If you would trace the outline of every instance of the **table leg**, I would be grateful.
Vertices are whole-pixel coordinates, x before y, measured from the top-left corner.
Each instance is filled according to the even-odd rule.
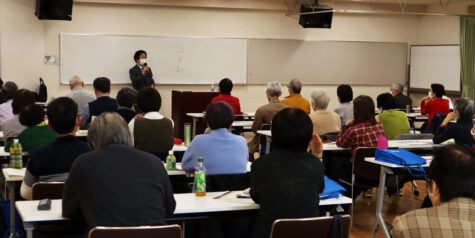
[[[191,140],[192,139],[195,137],[196,133],[196,129],[197,121],[198,119],[195,117],[193,117],[193,129],[192,136]]]
[[[387,173],[386,168],[382,166],[381,167],[380,178],[379,183],[377,201],[376,213],[377,223],[375,226],[373,230],[373,238],[374,238],[377,230],[381,227],[384,233],[385,237],[389,238],[391,237],[389,233],[388,229],[385,223],[383,212],[384,196],[384,190],[386,181]]]
[[[270,140],[269,136],[266,136],[266,149],[265,153],[268,154],[270,153],[270,142],[271,138]]]
[[[24,224],[23,222],[24,228],[26,232],[26,238],[33,238],[33,237],[32,233],[33,235],[34,225],[32,223],[28,222],[24,222]]]
[[[7,184],[9,188],[10,207],[10,236],[11,238],[14,237],[15,231],[15,190],[15,182],[8,182]]]

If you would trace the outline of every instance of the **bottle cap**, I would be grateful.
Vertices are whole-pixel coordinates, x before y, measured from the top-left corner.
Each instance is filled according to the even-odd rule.
[[[202,157],[198,157],[198,162],[204,162],[204,158]]]
[[[174,155],[173,150],[169,150],[169,155],[173,155],[173,153]]]
[[[18,144],[19,143],[19,139],[14,139],[14,144]]]

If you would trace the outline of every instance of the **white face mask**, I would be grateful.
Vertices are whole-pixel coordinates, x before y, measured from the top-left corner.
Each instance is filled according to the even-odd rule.
[[[432,98],[432,94],[430,90],[428,93],[429,98]]]
[[[140,64],[143,65],[146,63],[147,63],[147,59],[140,59]]]

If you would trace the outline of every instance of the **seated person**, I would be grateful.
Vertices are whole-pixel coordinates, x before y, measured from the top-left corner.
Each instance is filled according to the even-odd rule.
[[[85,105],[95,100],[96,96],[90,92],[85,89],[84,88],[84,82],[78,75],[74,75],[69,81],[69,83],[71,91],[67,96],[74,100],[77,104],[79,109],[78,110],[78,115],[81,115],[83,109]]]
[[[475,153],[459,145],[450,145],[439,148],[434,151],[434,157],[428,170],[427,181],[428,193],[434,207],[411,211],[394,219],[393,224],[394,228],[391,232],[393,238],[409,238],[413,237],[422,238],[445,237],[443,238],[460,237],[475,237],[475,221],[474,217],[475,209],[475,171]]]
[[[1,93],[6,101],[1,104],[0,105],[0,123],[4,122],[5,120],[10,119],[14,115],[12,111],[12,104],[13,98],[16,93],[18,89],[18,86],[13,82],[8,81],[4,83],[1,87]]]
[[[219,96],[213,98],[212,101],[213,102],[223,101],[227,103],[233,108],[234,112],[235,115],[239,115],[242,114],[239,100],[237,97],[231,96],[231,92],[233,88],[233,84],[231,80],[227,78],[223,78],[219,83],[219,89],[220,93]]]
[[[386,136],[388,140],[393,140],[396,135],[401,134],[407,133],[410,127],[409,122],[405,113],[404,112],[395,110],[395,102],[394,98],[391,94],[387,93],[382,93],[377,98],[377,106],[381,113],[378,116],[379,121],[383,124]]]
[[[454,106],[454,112],[450,112],[437,130],[432,142],[438,144],[450,139],[454,139],[457,144],[467,145],[469,147],[475,144],[473,137],[470,133],[470,131],[473,125],[472,119],[474,114],[474,104],[472,100],[468,98],[460,98],[455,101]],[[448,124],[453,119],[457,119],[456,123]]]
[[[159,113],[161,106],[161,97],[158,91],[154,88],[148,88],[140,90],[137,99],[139,109],[144,113],[143,118],[138,118],[132,119],[128,125],[132,136],[133,145],[137,149],[154,154],[163,160],[165,160],[169,150],[173,148],[174,141],[173,132],[173,121],[165,117]]]
[[[323,150],[322,140],[316,134],[312,134],[313,128],[311,120],[304,111],[294,108],[286,108],[277,113],[272,122],[272,140],[275,150],[253,162],[251,166],[250,179],[251,186],[250,193],[253,200],[261,206],[257,216],[252,237],[265,238],[269,237],[272,224],[277,218],[302,218],[319,216],[319,198],[318,194],[322,192],[324,187],[324,167],[321,161]],[[307,153],[308,146],[314,154]]]
[[[61,97],[54,100],[48,104],[47,109],[48,123],[50,127],[56,132],[55,136],[56,140],[50,144],[36,150],[30,157],[25,175],[20,191],[23,198],[27,199],[31,199],[32,193],[32,187],[34,183],[41,182],[62,182],[66,181],[68,174],[73,163],[78,156],[90,151],[90,147],[84,142],[80,140],[75,136],[80,124],[80,119],[77,114],[78,108],[77,104],[69,97]]]
[[[330,133],[338,133],[341,129],[341,120],[339,115],[334,112],[327,110],[330,99],[326,92],[321,90],[314,90],[311,95],[312,101],[312,107],[315,112],[309,115],[313,123],[313,132],[321,136]]]
[[[289,96],[288,96],[281,100],[283,101],[281,102],[292,107],[295,107],[300,109],[304,111],[308,114],[310,114],[310,102],[306,99],[300,94],[302,89],[302,83],[297,79],[292,79],[289,84],[288,87]]]
[[[210,131],[210,134],[197,135],[192,141],[185,153],[182,160],[182,166],[183,170],[190,174],[194,173],[194,169],[197,165],[198,157],[203,157],[207,174],[235,174],[247,172],[248,152],[246,141],[242,136],[235,135],[229,132],[230,127],[234,120],[234,111],[226,102],[216,102],[208,105],[204,118]]]
[[[409,106],[411,110],[412,108],[412,99],[409,97],[403,94],[404,89],[403,85],[399,84],[394,84],[390,87],[390,91],[394,99],[395,108],[397,109],[401,109],[406,110],[406,106]]]
[[[340,105],[334,109],[334,112],[340,115],[342,124],[344,124],[348,121],[353,117],[353,106],[351,101],[353,100],[353,92],[351,86],[346,84],[342,84],[338,86],[337,90],[337,94]]]
[[[1,125],[4,134],[4,138],[5,144],[11,140],[15,137],[19,135],[26,127],[21,124],[19,120],[19,115],[27,105],[35,104],[36,100],[35,96],[31,91],[24,89],[19,89],[15,94],[12,101],[12,111],[14,116],[9,119],[5,120]]]
[[[263,124],[270,124],[275,114],[284,108],[287,108],[288,106],[282,103],[279,99],[282,93],[281,90],[281,86],[279,82],[275,81],[272,81],[267,83],[266,91],[266,95],[269,103],[258,108],[256,112],[252,127],[252,130],[255,134],[251,141],[248,143],[248,147],[251,159],[253,159],[253,154],[258,151],[259,143],[259,135],[257,135],[257,130],[261,130]]]
[[[354,118],[345,123],[345,125],[337,136],[336,145],[339,147],[350,147],[353,152],[358,147],[376,147],[378,144],[378,136],[385,136],[384,128],[382,124],[376,121],[375,114],[375,108],[373,100],[369,96],[361,95],[356,98],[353,102],[353,110]]]
[[[424,97],[421,102],[421,115],[428,115],[427,127],[431,122],[432,118],[438,113],[442,113],[446,115],[450,112],[449,105],[449,100],[442,98],[445,93],[444,85],[433,83],[435,84],[431,84],[431,88],[429,92],[429,96]]]
[[[72,167],[64,187],[62,206],[62,215],[67,218],[76,219],[84,219],[87,225],[88,230],[97,226],[134,226],[161,225],[165,224],[164,218],[171,216],[174,212],[176,204],[168,175],[163,163],[156,156],[132,148],[132,144],[130,132],[124,119],[116,113],[106,113],[100,115],[92,122],[88,132],[88,140],[94,151],[82,155],[77,158]]]
[[[122,87],[117,94],[117,100],[119,107],[117,110],[117,113],[122,116],[127,123],[128,123],[138,114],[135,112],[135,108],[134,106],[137,102],[137,96],[138,94],[136,90],[132,88],[128,87]]]
[[[110,79],[103,77],[99,77],[94,80],[93,85],[95,94],[97,99],[85,105],[82,112],[81,117],[81,129],[87,129],[88,125],[92,121],[92,117],[95,117],[99,115],[104,112],[113,112],[117,111],[118,107],[118,102],[114,99],[109,97],[110,93]]]
[[[39,105],[32,104],[25,107],[21,113],[19,119],[21,124],[28,128],[24,130],[17,136],[17,138],[22,146],[24,152],[31,154],[38,149],[46,145],[52,143],[56,139],[56,135],[54,131],[50,129],[48,125],[45,121],[45,111],[43,107]],[[13,144],[13,140],[10,140],[5,146],[5,151],[8,152]]]

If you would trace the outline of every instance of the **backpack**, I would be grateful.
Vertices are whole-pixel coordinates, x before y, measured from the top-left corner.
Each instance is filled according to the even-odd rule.
[[[36,101],[41,102],[46,102],[47,100],[47,88],[42,78],[40,77],[39,93],[38,100]]]

